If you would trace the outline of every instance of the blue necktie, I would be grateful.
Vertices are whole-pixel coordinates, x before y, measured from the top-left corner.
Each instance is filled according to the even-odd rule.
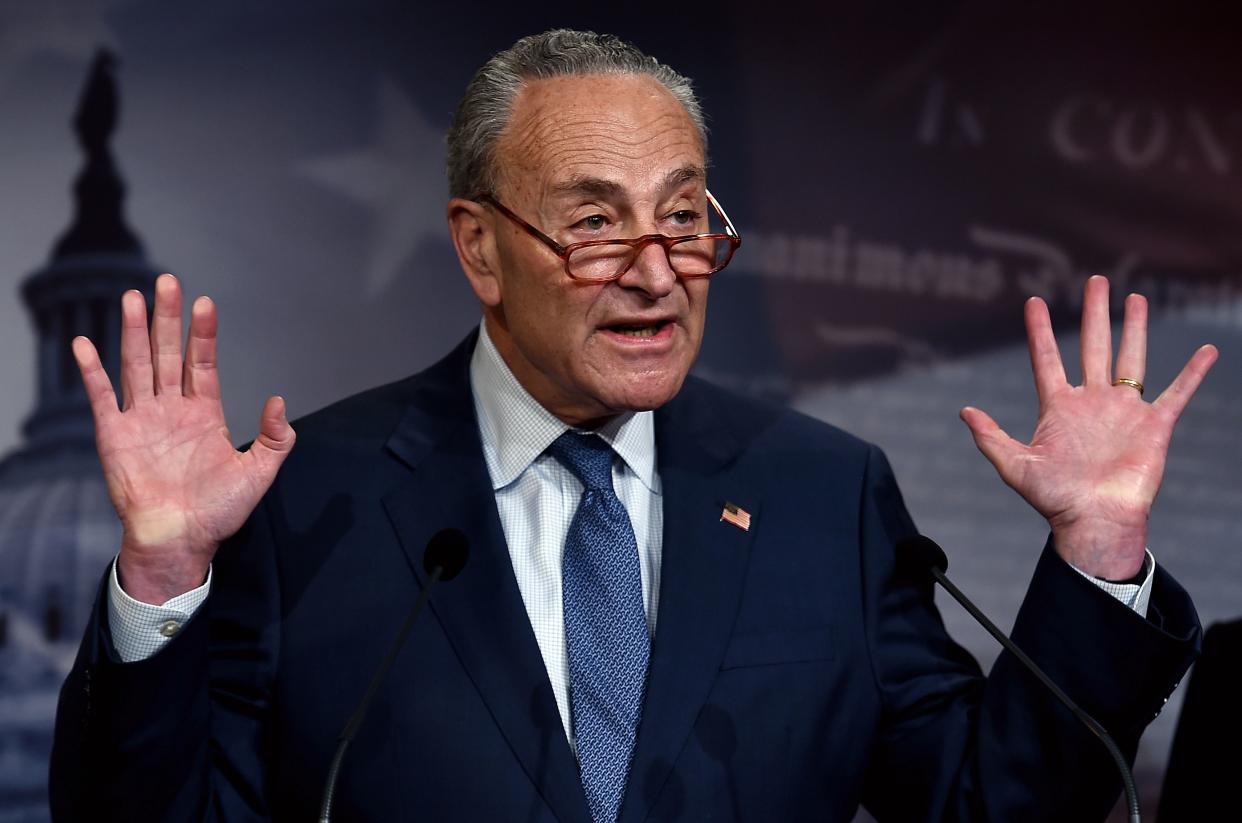
[[[567,432],[558,438],[548,451],[583,483],[584,490],[567,535],[563,558],[563,610],[571,680],[571,707],[582,782],[594,823],[616,823],[624,794],[642,708],[650,646],[644,606],[636,540],[627,510],[616,495],[612,482],[613,449],[597,435]]]

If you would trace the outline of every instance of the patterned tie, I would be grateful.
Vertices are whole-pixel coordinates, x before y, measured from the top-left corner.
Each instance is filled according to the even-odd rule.
[[[557,438],[548,451],[583,483],[584,490],[567,535],[563,559],[563,610],[570,669],[572,714],[582,781],[594,823],[616,823],[625,789],[644,697],[650,643],[645,614],[636,541],[628,513],[614,491],[612,480],[613,449],[597,435],[568,432]]]

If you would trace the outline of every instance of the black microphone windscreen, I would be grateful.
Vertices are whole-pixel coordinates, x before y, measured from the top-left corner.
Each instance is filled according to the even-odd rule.
[[[938,569],[942,572],[946,572],[948,563],[947,558],[941,547],[929,538],[923,535],[915,535],[899,541],[896,547],[898,564],[905,567],[908,571],[921,577],[927,575],[932,568]]]
[[[438,565],[442,571],[440,581],[449,581],[459,574],[466,563],[469,553],[467,536],[461,531],[454,528],[447,528],[435,533],[428,543],[424,555],[424,570],[430,575]]]

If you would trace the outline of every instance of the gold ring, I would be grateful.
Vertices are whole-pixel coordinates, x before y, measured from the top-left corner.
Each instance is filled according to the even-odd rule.
[[[1113,386],[1124,385],[1131,387],[1137,390],[1141,397],[1144,391],[1144,385],[1139,381],[1130,378],[1118,377],[1112,383]]]

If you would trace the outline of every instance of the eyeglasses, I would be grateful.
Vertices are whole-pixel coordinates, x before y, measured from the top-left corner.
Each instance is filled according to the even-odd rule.
[[[710,192],[705,191],[707,199],[724,224],[725,234],[715,233],[675,236],[649,234],[630,239],[594,240],[562,245],[514,213],[489,193],[481,193],[472,199],[489,204],[544,244],[564,262],[567,275],[574,280],[599,283],[619,279],[629,270],[640,253],[651,243],[664,247],[670,267],[677,276],[684,279],[708,276],[726,267],[741,242],[740,236],[724,211]]]

